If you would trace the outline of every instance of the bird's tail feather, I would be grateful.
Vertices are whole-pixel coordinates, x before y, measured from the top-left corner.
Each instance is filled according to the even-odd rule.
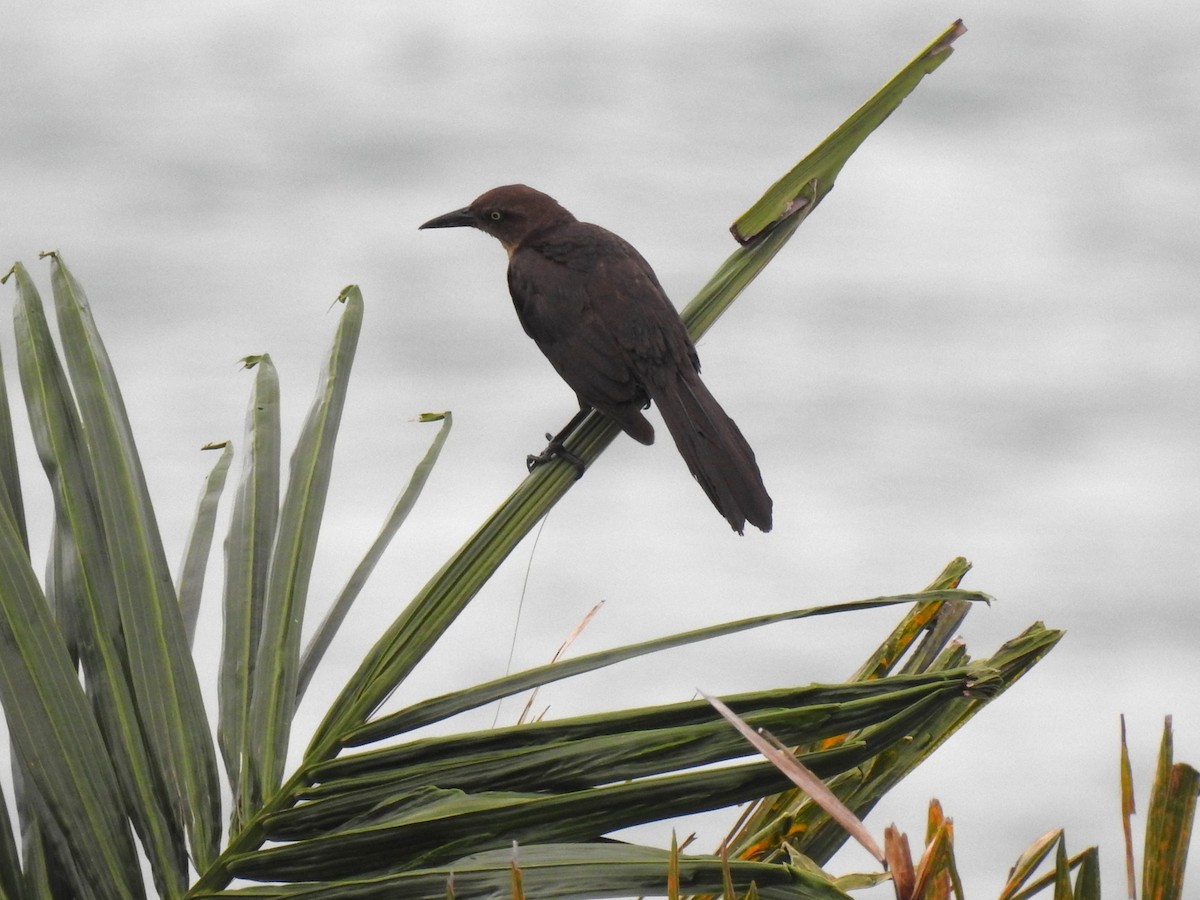
[[[747,521],[765,532],[772,528],[772,501],[765,488],[753,451],[732,419],[728,416],[697,375],[685,371],[670,376],[666,385],[651,387],[650,394],[689,469],[717,509],[740,535]]]

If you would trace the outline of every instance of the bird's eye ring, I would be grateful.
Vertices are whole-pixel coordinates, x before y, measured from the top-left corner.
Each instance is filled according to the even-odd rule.
[[[490,218],[494,221],[498,221],[502,218],[502,214],[498,211],[493,210],[490,214]]]

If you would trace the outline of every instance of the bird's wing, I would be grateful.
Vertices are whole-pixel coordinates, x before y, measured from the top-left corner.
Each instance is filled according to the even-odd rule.
[[[614,308],[626,304],[620,293],[605,294],[598,283],[600,255],[589,241],[576,239],[523,247],[513,254],[508,273],[510,292],[522,326],[581,400],[604,411],[633,403],[639,408],[645,400],[624,328],[611,328]]]
[[[649,264],[631,245],[605,228],[576,221],[568,227],[556,229],[552,238],[532,242],[514,255],[509,271],[510,285],[524,328],[544,349],[556,344],[577,356],[580,368],[591,368],[623,382],[631,370],[637,379],[667,364],[699,370],[694,348],[678,315]]]
[[[588,282],[593,306],[603,320],[604,328],[625,353],[643,384],[663,370],[700,371],[695,349],[678,314],[646,260],[630,245],[613,234],[612,252],[597,261],[597,276]]]

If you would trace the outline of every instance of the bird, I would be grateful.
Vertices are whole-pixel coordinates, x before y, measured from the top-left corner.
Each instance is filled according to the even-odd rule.
[[[701,380],[698,354],[684,324],[648,262],[630,243],[603,227],[579,220],[550,196],[522,183],[487,190],[469,205],[425,222],[420,229],[471,227],[497,238],[508,254],[507,282],[521,326],[576,395],[581,410],[541,454],[527,458],[530,467],[559,456],[583,471],[582,462],[564,447],[564,440],[593,408],[612,419],[633,439],[649,446],[655,439],[654,428],[642,411],[654,402],[684,461],[719,513],[741,535],[747,522],[767,533],[772,527],[772,504],[750,444]]]

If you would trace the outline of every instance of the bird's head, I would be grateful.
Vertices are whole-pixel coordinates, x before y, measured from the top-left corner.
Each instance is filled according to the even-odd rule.
[[[515,184],[494,188],[481,195],[467,207],[442,215],[422,224],[420,228],[474,227],[497,238],[511,255],[527,237],[545,228],[574,220],[573,216],[548,195],[522,184]]]

